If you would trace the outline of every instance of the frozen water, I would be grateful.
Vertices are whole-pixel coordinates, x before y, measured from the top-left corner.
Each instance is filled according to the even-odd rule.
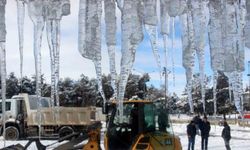
[[[34,51],[36,76],[36,93],[38,100],[37,106],[38,116],[39,135],[40,138],[41,132],[41,105],[42,107],[41,102],[41,49],[42,35],[44,27],[45,21],[45,15],[44,17],[45,11],[45,1],[37,0],[29,0],[28,3],[28,8],[29,16],[31,19],[34,25],[34,48],[33,46]]]
[[[227,1],[211,1],[209,7],[210,14],[209,35],[210,48],[211,58],[211,64],[214,71],[218,70],[222,71],[226,73],[231,73],[229,77],[232,83],[232,87],[234,95],[235,103],[237,110],[241,113],[242,110],[240,102],[242,96],[241,93],[241,76],[239,75],[244,69],[244,44],[243,31],[245,23],[245,17],[246,12],[245,1],[240,1],[231,0]],[[230,77],[232,75],[234,77]]]
[[[167,0],[160,0],[160,20],[161,26],[160,30],[163,37],[164,51],[164,60],[165,64],[164,64],[167,70],[168,66],[168,48],[167,50],[168,37],[170,34],[170,18],[168,14],[167,13]],[[166,89],[165,93],[168,97],[168,72],[164,72],[167,74],[165,75]]]
[[[6,119],[5,113],[5,109],[6,91],[6,80],[7,76],[6,69],[6,52],[5,47],[6,37],[6,33],[5,16],[5,10],[6,0],[0,0],[0,66],[1,84],[1,88],[2,106],[2,121],[5,122],[5,117]],[[5,124],[3,124],[3,134],[5,137]],[[4,147],[5,145],[5,139],[4,141]]]
[[[156,25],[152,25],[146,24],[145,25],[146,32],[149,34],[152,50],[157,64],[159,71],[161,77],[161,68],[162,70],[161,66],[160,57],[158,49],[158,42],[157,33],[157,29]]]
[[[160,29],[162,35],[169,35],[170,33],[170,18],[168,14],[167,13],[167,1],[169,0],[160,0],[160,17],[161,29],[160,27],[161,31]]]
[[[25,9],[25,1],[23,0],[16,0],[17,4],[17,15],[18,29],[19,43],[20,59],[20,77],[22,82],[23,72],[23,50],[24,34],[24,25]]]
[[[191,6],[191,10],[194,29],[194,42],[195,48],[197,55],[199,63],[200,78],[201,90],[202,99],[203,105],[203,110],[205,113],[205,99],[204,74],[205,57],[204,53],[205,43],[205,38],[208,21],[208,15],[207,17],[208,12],[208,8],[207,5],[208,1],[192,0],[191,2],[190,0]]]
[[[102,0],[80,0],[79,15],[79,28],[78,47],[79,51],[83,57],[87,58],[93,61],[95,65],[96,73],[97,77],[98,89],[103,99],[104,104],[106,100],[104,93],[102,89],[102,85],[101,78],[102,80],[101,74],[102,76],[101,69],[102,71],[101,64],[101,26],[102,6]]]
[[[217,113],[217,96],[216,98],[217,92],[217,84],[218,72],[216,71],[214,71],[213,78],[213,94],[214,108],[214,115],[218,114]]]
[[[182,15],[185,11],[187,4],[186,5],[186,0],[165,0],[167,1],[166,4],[169,16],[172,17],[174,17]]]
[[[59,1],[48,1],[47,5],[46,18],[46,23],[47,39],[50,50],[51,64],[51,93],[52,107],[56,105],[56,106],[60,106],[59,101],[59,91],[58,87],[59,77],[59,70],[60,66],[59,61],[60,57],[60,21],[62,18],[62,16],[65,16],[70,14],[70,5],[69,0],[63,0]]]
[[[172,67],[172,71],[173,83],[174,88],[175,86],[175,63],[174,58],[175,56],[174,55],[175,41],[175,19],[173,16],[172,21],[172,35],[171,50],[171,55]]]
[[[108,49],[109,59],[110,67],[111,81],[111,85],[114,91],[113,97],[117,98],[117,86],[116,81],[117,77],[116,68],[115,64],[116,64],[115,58],[116,46],[116,32],[117,28],[116,21],[116,5],[114,0],[106,0],[104,1],[105,11],[105,15],[106,33],[106,41]]]
[[[194,35],[192,17],[190,11],[188,11],[187,14],[183,14],[181,17],[182,33],[182,40],[183,58],[183,67],[185,68],[186,72],[187,87],[188,99],[190,107],[190,112],[193,113],[194,109],[193,109],[192,90],[192,82],[194,63],[195,54],[194,43]]]
[[[150,40],[153,53],[159,70],[160,76],[161,78],[161,66],[160,57],[158,49],[158,45],[157,30],[157,19],[156,4],[156,0],[145,0],[143,1],[144,7],[144,21],[146,32],[148,33]]]
[[[250,37],[249,39],[250,35],[250,1],[248,0],[246,2],[246,12],[247,10],[246,15],[246,23],[244,31],[245,31],[245,38],[246,36],[245,41],[246,39],[245,43],[246,47],[250,48]]]
[[[122,11],[121,9],[122,15],[122,25],[121,23],[122,31],[122,50],[121,67],[120,76],[119,87],[118,98],[119,104],[118,102],[118,107],[120,114],[120,116],[122,116],[123,112],[122,113],[123,107],[123,106],[122,102],[124,98],[125,90],[127,82],[128,77],[130,73],[135,59],[135,55],[136,49],[139,43],[143,40],[142,19],[142,12],[140,12],[142,7],[142,1],[140,0],[130,0],[128,1],[124,1],[124,5]],[[120,121],[121,121],[121,117],[120,117]]]

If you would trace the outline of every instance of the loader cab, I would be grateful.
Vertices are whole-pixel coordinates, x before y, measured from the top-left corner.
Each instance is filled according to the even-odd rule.
[[[123,114],[122,119],[120,119],[118,109],[114,107],[108,122],[107,131],[105,135],[105,148],[110,150],[123,149],[125,150],[130,149],[146,149],[155,146],[153,149],[164,149],[168,148],[170,149],[174,147],[174,143],[175,139],[174,139],[172,127],[170,122],[168,113],[167,109],[163,105],[158,102],[149,101],[145,100],[132,100],[124,102],[123,109]],[[145,144],[141,144],[142,141]]]

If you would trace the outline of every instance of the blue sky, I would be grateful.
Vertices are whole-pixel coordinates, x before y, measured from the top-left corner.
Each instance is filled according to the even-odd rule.
[[[96,77],[93,62],[82,57],[78,51],[77,47],[78,37],[78,6],[79,0],[71,0],[71,14],[62,18],[61,25],[61,40],[60,63],[60,74],[61,78],[70,77],[77,80],[82,73],[92,78]],[[6,46],[7,72],[15,72],[17,76],[20,76],[19,71],[19,61],[18,38],[16,8],[16,4],[15,0],[7,0],[6,13],[7,37]],[[149,73],[151,80],[148,85],[152,84],[157,87],[159,87],[161,83],[157,66],[153,54],[148,36],[145,34],[143,42],[139,46],[136,53],[136,59],[134,65],[134,69],[133,73],[140,74],[145,73]],[[182,66],[182,54],[181,35],[180,24],[177,17],[176,20],[176,26],[174,54],[175,62],[175,88],[173,85],[172,72],[169,76],[169,92],[176,92],[179,96],[184,89],[186,81],[184,68]],[[33,53],[33,25],[28,16],[27,9],[26,10],[25,22],[24,53],[24,75],[30,76],[35,74],[35,69]],[[47,44],[46,34],[44,30],[42,48],[42,72],[45,76],[46,82],[50,82],[50,62],[49,49]],[[105,42],[104,33],[102,39],[102,65],[104,74],[109,74],[109,63],[107,49]],[[210,61],[209,48],[207,43],[205,50],[206,66],[205,73],[212,76],[212,72],[210,66]],[[121,57],[120,46],[120,37],[121,31],[118,24],[117,42],[118,41],[116,57],[117,59],[116,66],[119,73],[119,61]],[[163,45],[161,36],[159,36],[158,46],[162,62],[164,62]],[[246,63],[250,58],[250,53],[249,49],[246,49],[245,58],[246,56]],[[244,79],[244,87],[248,82],[246,70],[243,75]],[[172,70],[171,62],[169,59],[168,64],[169,64],[168,69]],[[196,62],[195,72],[198,72],[197,60]],[[169,38],[168,47],[170,50],[171,44],[170,39]],[[121,13],[117,11],[118,19]],[[120,24],[120,18],[117,23]]]

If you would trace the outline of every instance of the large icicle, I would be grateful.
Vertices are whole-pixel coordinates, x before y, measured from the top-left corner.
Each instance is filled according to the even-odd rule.
[[[166,78],[165,76],[166,84],[166,89],[165,93],[167,97],[168,95],[168,68],[167,70],[168,66],[168,56],[167,43],[170,32],[170,18],[168,14],[167,13],[167,1],[169,0],[160,0],[160,18],[161,26],[160,30],[163,37],[164,51],[164,58],[165,64],[164,64],[166,68]]]
[[[145,26],[146,32],[148,33],[150,40],[152,49],[156,62],[157,65],[159,70],[160,76],[161,78],[161,66],[160,57],[158,49],[157,31],[157,20],[156,3],[158,1],[154,0],[143,0],[144,6],[144,19],[143,19]]]
[[[98,89],[103,99],[103,102],[106,103],[106,99],[104,93],[102,89],[102,80],[101,74],[102,76],[101,69],[101,25],[102,5],[102,0],[80,0],[79,15],[79,28],[78,47],[79,51],[83,57],[90,59],[94,62],[96,69],[96,70]]]
[[[143,39],[142,22],[142,18],[140,10],[142,9],[142,5],[141,0],[126,0],[121,11],[122,13],[122,25],[121,23],[122,31],[122,53],[121,64],[120,79],[119,83],[118,102],[119,100],[118,106],[120,117],[120,121],[122,121],[121,115],[122,116],[123,114],[123,102],[127,81],[129,74],[130,73],[135,59],[135,55],[136,49],[138,45]]]
[[[24,33],[24,25],[25,9],[25,0],[16,0],[17,4],[17,15],[18,29],[19,43],[20,59],[20,75],[21,81],[22,82],[23,73],[23,49]],[[23,84],[21,83],[21,85]]]
[[[213,94],[214,108],[214,115],[218,114],[217,113],[217,96],[216,98],[217,92],[217,83],[218,73],[216,70],[213,75]]]
[[[108,49],[109,59],[110,67],[111,81],[111,85],[112,87],[114,92],[113,97],[117,98],[117,84],[116,78],[117,80],[116,65],[115,57],[116,47],[116,28],[117,30],[116,21],[116,5],[114,0],[106,0],[104,1],[105,9],[105,14],[106,32],[106,41]]]
[[[231,78],[232,83],[235,102],[236,107],[240,114],[243,108],[239,107],[241,97],[241,90],[238,86],[242,87],[241,78],[239,74],[244,70],[244,44],[243,31],[245,23],[245,1],[230,0],[224,1],[214,0],[216,1],[210,1],[209,9],[210,11],[209,37],[210,48],[211,54],[211,63],[213,71],[219,70],[225,72],[226,74],[234,72],[233,74],[237,78],[236,80],[234,76],[232,80]]]
[[[172,67],[172,71],[173,83],[173,87],[175,87],[175,64],[174,55],[175,41],[175,17],[172,17],[172,37],[171,41],[172,39],[171,44],[171,55]]]
[[[168,13],[170,17],[174,17],[182,15],[185,11],[187,4],[186,5],[186,0],[165,0],[168,1],[166,6],[167,6]]]
[[[6,117],[5,112],[6,108],[5,110],[6,91],[6,79],[7,75],[6,70],[6,52],[5,48],[6,38],[6,33],[5,16],[5,10],[6,0],[0,0],[0,61],[1,59],[0,66],[1,84],[1,88],[2,106],[2,117],[1,119],[3,123],[2,131],[3,131],[2,135],[5,137],[5,123]],[[4,140],[4,148],[5,146],[5,139]]]
[[[246,23],[244,31],[245,31],[245,38],[246,42],[245,40],[246,47],[250,48],[250,1],[248,0],[246,0],[246,12],[247,10],[246,15]]]
[[[62,18],[62,16],[65,16],[70,14],[70,5],[69,0],[64,0],[60,1],[49,1],[47,5],[46,21],[47,39],[50,50],[51,64],[51,93],[52,107],[56,106],[60,106],[59,101],[59,89],[58,85],[59,79],[59,70],[60,66],[59,62],[60,58],[60,22]]]
[[[34,25],[34,50],[36,77],[36,93],[38,101],[37,103],[37,107],[38,117],[37,115],[39,130],[39,139],[41,135],[41,122],[42,118],[41,113],[41,72],[41,49],[42,35],[44,27],[45,21],[45,15],[44,17],[45,11],[44,13],[45,7],[45,1],[43,0],[29,0],[28,3],[28,9],[29,15]]]
[[[192,17],[190,11],[188,11],[187,14],[183,14],[181,17],[182,31],[182,39],[183,55],[183,59],[182,57],[183,62],[183,66],[186,70],[187,89],[189,105],[190,105],[190,112],[192,113],[194,112],[192,96],[192,83],[193,73],[195,53],[194,44],[194,37],[193,26]]]
[[[205,73],[204,75],[205,59],[204,50],[205,48],[206,32],[208,21],[208,17],[207,15],[208,9],[207,5],[208,1],[204,0],[192,0],[191,2],[190,0],[191,6],[191,10],[193,23],[194,29],[194,42],[195,48],[199,63],[200,81],[201,89],[201,93],[203,106],[203,110],[204,114],[206,112],[205,107],[205,90],[204,79]]]

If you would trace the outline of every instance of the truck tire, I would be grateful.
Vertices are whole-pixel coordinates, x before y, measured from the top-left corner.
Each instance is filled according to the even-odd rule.
[[[63,127],[59,129],[59,137],[61,138],[71,134],[75,132],[74,131],[72,127],[68,126],[63,126]]]
[[[18,140],[19,138],[19,133],[18,129],[14,126],[8,126],[5,130],[5,139],[8,140],[13,140],[11,141],[15,140]]]

